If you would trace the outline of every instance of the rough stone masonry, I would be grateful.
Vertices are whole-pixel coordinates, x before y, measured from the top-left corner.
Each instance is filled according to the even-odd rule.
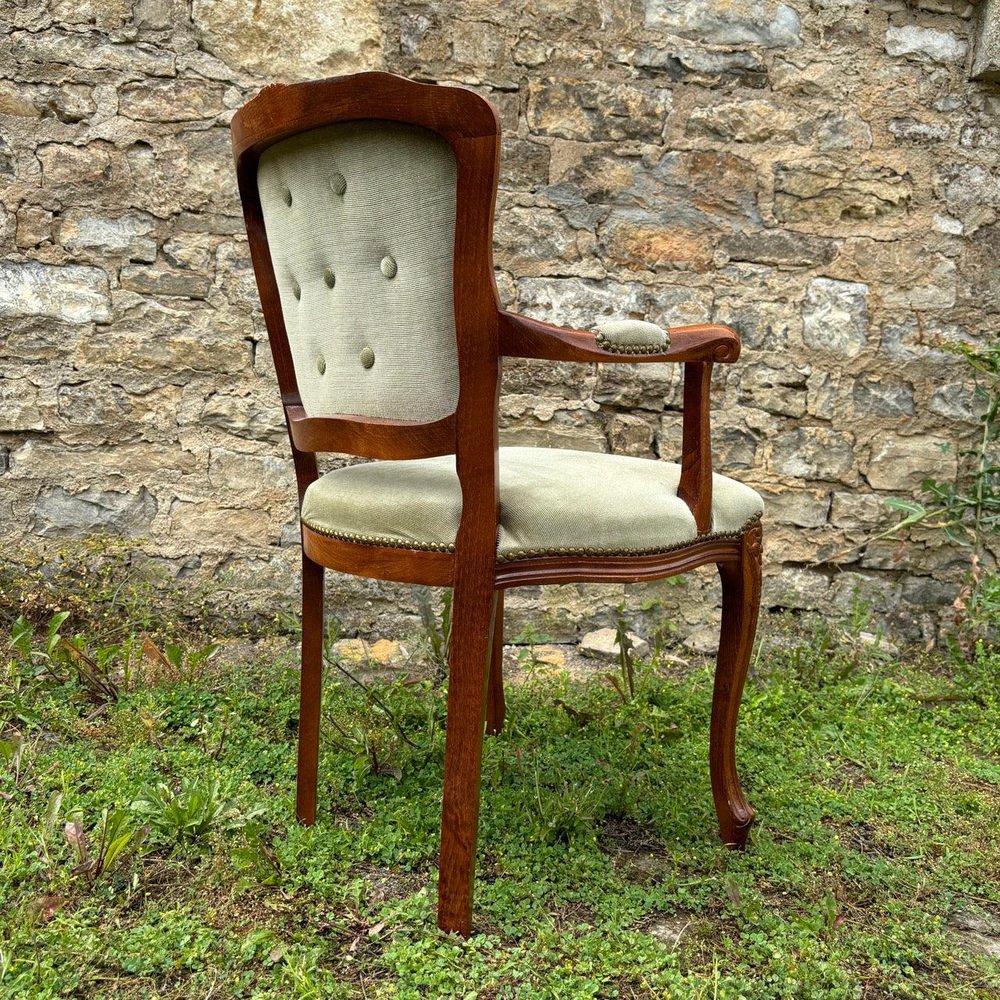
[[[504,302],[537,317],[589,330],[603,318],[632,316],[670,325],[713,320],[737,326],[746,344],[742,363],[716,371],[714,409],[716,466],[759,488],[768,502],[766,605],[840,612],[859,593],[907,629],[930,628],[967,569],[966,554],[932,536],[863,544],[891,521],[883,499],[914,494],[924,476],[949,477],[976,421],[975,402],[962,364],[934,346],[936,337],[975,340],[1000,328],[1000,3],[700,0],[509,0],[403,4],[385,0],[8,0],[0,11],[0,526],[5,556],[51,553],[69,537],[104,528],[130,536],[152,564],[174,576],[210,580],[238,612],[271,609],[294,599],[298,556],[292,471],[231,168],[228,118],[265,83],[375,68],[474,87],[498,106],[506,133],[496,228],[498,282]],[[679,450],[678,372],[667,366],[577,366],[511,362],[506,368],[501,417],[503,441],[674,458]],[[561,587],[512,594],[508,629],[530,620],[558,639],[608,622],[621,588]],[[392,635],[412,605],[407,590],[338,577],[331,608],[351,629]],[[633,619],[649,630],[667,608],[682,634],[712,623],[701,590],[715,585],[707,573],[684,584],[629,588]]]

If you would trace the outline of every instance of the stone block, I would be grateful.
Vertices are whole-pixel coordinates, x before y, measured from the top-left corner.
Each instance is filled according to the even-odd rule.
[[[951,32],[909,24],[903,25],[889,24],[885,38],[885,51],[892,56],[907,56],[923,60],[947,64],[964,60],[968,53],[968,42]]]
[[[890,516],[883,497],[868,493],[856,493],[834,492],[832,498],[830,521],[836,527],[848,529],[870,531],[881,525],[885,524]]]
[[[758,263],[775,266],[814,267],[829,264],[837,255],[837,245],[833,240],[786,230],[765,230],[760,232],[738,233],[721,238],[719,246],[729,261]]]
[[[32,261],[24,262],[0,261],[0,316],[40,315],[53,317],[72,323],[108,322],[111,317],[111,305],[107,274],[100,268],[76,265],[56,266]]]
[[[667,48],[643,47],[636,50],[629,49],[622,53],[621,61],[628,62],[638,67],[656,70],[679,82],[695,83],[710,87],[732,84],[753,89],[764,89],[768,83],[768,73],[766,63],[753,51],[720,52],[701,49],[693,45]]]
[[[126,118],[155,122],[176,122],[199,121],[216,117],[225,111],[223,96],[224,87],[216,82],[196,79],[188,80],[173,79],[169,80],[149,80],[127,84],[119,89],[119,114]]]
[[[611,415],[608,424],[608,438],[611,451],[616,454],[647,458],[652,457],[653,428],[647,420],[632,414],[615,413]]]
[[[866,469],[866,476],[873,489],[910,492],[920,487],[922,481],[929,478],[953,482],[956,472],[956,456],[951,442],[931,435],[900,437],[893,435],[881,435]]]
[[[517,275],[541,275],[580,263],[582,257],[581,246],[589,251],[587,244],[593,239],[587,234],[575,232],[560,214],[553,210],[548,211],[537,208],[499,208],[494,231],[495,253],[497,264]],[[603,277],[603,268],[592,259],[592,253],[588,252],[586,265],[591,272],[596,265],[600,273],[592,276]]]
[[[535,188],[548,183],[551,153],[548,146],[504,134],[502,139],[503,151],[501,162],[500,187],[517,190]]]
[[[547,79],[528,83],[528,122],[530,130],[536,134],[585,141],[620,141],[626,139],[638,139],[655,142],[661,141],[666,117],[671,105],[671,94],[669,90],[657,88],[641,88],[631,84],[612,84],[604,81],[583,79],[577,80]]]
[[[779,474],[796,478],[843,482],[850,485],[857,481],[856,467],[852,437],[824,427],[804,426],[775,435],[772,444],[772,465]]]
[[[200,407],[194,419],[200,424],[220,429],[239,437],[276,442],[284,442],[286,435],[284,419],[277,394],[263,402],[251,396],[212,392]]]
[[[642,284],[611,281],[594,282],[582,279],[566,278],[525,278],[517,281],[518,309],[529,316],[562,326],[591,331],[607,320],[646,316],[652,299],[652,292]]]
[[[57,240],[69,251],[90,250],[143,262],[153,262],[156,256],[156,240],[151,235],[154,230],[154,220],[144,213],[129,213],[119,216],[107,216],[80,209],[69,209],[60,218],[57,229]]]
[[[381,51],[382,33],[377,5],[371,0],[331,0],[318,4],[304,0],[288,0],[282,3],[248,4],[240,0],[192,0],[191,19],[201,47],[231,67],[271,80],[310,79],[379,68],[382,63]]]
[[[496,29],[496,25],[480,21],[454,21],[452,27],[452,57],[456,63],[481,67],[494,67],[501,63],[505,49],[504,35]]]
[[[798,142],[805,138],[807,131],[806,124],[794,112],[772,102],[760,100],[743,100],[735,102],[726,102],[693,109],[688,119],[685,133],[690,137],[702,137],[711,139],[744,143],[760,143],[776,140]]]
[[[35,207],[27,206],[17,211],[15,245],[26,250],[51,241],[53,214],[47,210]]]
[[[806,528],[817,528],[826,524],[831,509],[831,496],[830,491],[801,489],[775,491],[765,488],[757,489],[764,501],[766,519],[770,523],[786,524]]]
[[[59,486],[44,487],[33,505],[30,527],[33,532],[44,537],[79,537],[98,531],[109,531],[135,537],[146,533],[157,511],[157,500],[144,486],[134,493],[128,492],[105,491],[95,487],[76,493],[71,493]]]
[[[23,378],[0,378],[0,432],[37,431],[46,429],[38,404],[38,388]]]
[[[972,79],[986,81],[1000,81],[1000,0],[981,0],[976,28],[976,41],[971,73]]]
[[[772,413],[793,417],[805,416],[806,411],[806,389],[808,370],[792,365],[773,367],[763,364],[756,364],[745,368],[740,379],[741,402],[760,407]]]
[[[212,448],[209,455],[208,480],[213,488],[222,492],[234,505],[243,506],[239,498],[264,493],[276,493],[284,495],[296,485],[293,464],[290,459],[267,454],[253,454],[239,453],[223,448]]]
[[[86,32],[72,32],[49,27],[46,31],[15,32],[11,37],[13,58],[22,64],[28,65],[32,63],[53,64],[91,70],[114,70],[157,77],[173,76],[177,57],[172,53],[146,45],[126,45],[116,44],[99,35]]]
[[[782,223],[807,226],[823,233],[867,232],[874,226],[887,226],[906,217],[913,190],[912,179],[888,167],[861,167],[840,168],[828,163],[795,163],[781,162],[774,166],[774,215]]]
[[[212,284],[210,279],[196,272],[171,268],[161,263],[149,266],[131,264],[123,267],[120,273],[121,287],[146,295],[179,296],[195,299],[205,299]]]
[[[914,415],[913,389],[910,384],[893,380],[869,379],[861,378],[854,383],[852,396],[854,413],[857,418],[862,420],[873,417],[886,418],[896,418]]]
[[[815,278],[809,283],[802,309],[803,341],[810,347],[850,357],[856,357],[866,346],[868,331],[868,284],[840,281],[824,278]]]
[[[620,649],[616,628],[603,628],[586,633],[582,638],[578,648],[580,653],[585,656],[611,663],[619,663]],[[640,636],[631,632],[626,632],[632,646],[631,653],[635,658],[642,659],[648,656],[650,651],[649,643]]]
[[[41,166],[43,186],[51,188],[77,188],[81,186],[102,187],[111,181],[111,159],[108,145],[102,142],[95,142],[87,145],[76,145],[60,143],[46,143],[37,148],[36,155]]]
[[[118,386],[105,381],[89,380],[60,385],[57,391],[57,413],[66,425],[60,432],[60,438],[68,443],[103,443],[113,438],[121,440],[123,426],[129,422],[132,406],[128,394]]]
[[[887,126],[890,133],[897,138],[906,141],[918,143],[946,141],[951,137],[952,127],[945,123],[925,122],[909,118],[896,118],[889,121]]]
[[[830,591],[830,581],[821,571],[794,567],[780,567],[777,572],[766,574],[764,581],[762,603],[769,608],[785,608],[801,610],[827,609]],[[765,549],[765,563],[768,557]]]
[[[735,0],[719,5],[705,4],[697,0],[643,0],[645,27],[714,45],[760,45],[770,48],[789,47],[801,44],[799,16],[793,7],[770,0],[755,2],[748,0]]]

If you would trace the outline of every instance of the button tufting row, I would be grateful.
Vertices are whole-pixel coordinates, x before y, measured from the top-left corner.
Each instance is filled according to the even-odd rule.
[[[367,370],[373,367],[376,359],[374,351],[370,346],[365,346],[359,354],[359,361],[363,368]],[[324,355],[318,355],[316,361],[316,368],[320,376],[325,375],[326,369],[326,361]]]
[[[380,269],[383,276],[390,280],[396,277],[398,270],[397,261],[390,255],[385,255],[380,262]],[[331,176],[329,183],[332,191],[339,197],[343,197],[347,188],[347,183],[343,174],[337,172]],[[370,346],[364,346],[359,355],[359,362],[364,369],[369,370],[374,366],[376,358],[374,351]],[[323,278],[325,285],[332,290],[336,284],[336,276],[331,267],[324,270]],[[325,375],[327,365],[324,355],[318,355],[316,359],[316,369],[320,376]],[[287,207],[291,207],[294,199],[290,190],[286,185],[282,190],[282,197]],[[296,301],[301,299],[302,290],[298,281],[293,278],[291,288]]]

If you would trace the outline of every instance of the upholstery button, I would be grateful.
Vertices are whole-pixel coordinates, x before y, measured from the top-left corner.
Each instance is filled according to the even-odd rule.
[[[282,187],[282,197],[284,201],[287,206],[291,206],[293,201],[292,197],[292,193],[288,187]]]
[[[324,282],[328,288],[332,289],[336,283],[336,278],[335,274],[331,268],[327,268],[324,273]]]
[[[395,277],[397,273],[397,265],[395,259],[391,256],[386,255],[381,261],[380,268],[385,277],[391,279]]]
[[[366,346],[360,353],[359,358],[362,365],[366,370],[372,368],[375,362],[375,355],[373,349]]]
[[[301,297],[301,287],[297,281],[293,280],[291,288],[294,296],[298,301]]]
[[[324,357],[321,355],[317,357],[316,363],[316,367],[318,372],[321,376],[325,374],[326,368],[326,362]]]
[[[346,180],[342,173],[336,172],[330,179],[330,186],[334,193],[339,196],[343,196],[346,190]]]

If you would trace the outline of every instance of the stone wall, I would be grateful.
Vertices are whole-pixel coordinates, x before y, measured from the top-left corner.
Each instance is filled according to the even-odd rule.
[[[735,325],[745,338],[744,360],[716,373],[714,411],[717,465],[759,488],[768,502],[767,604],[840,611],[858,590],[911,630],[952,599],[966,556],[932,537],[862,544],[888,522],[884,497],[912,494],[925,476],[949,477],[976,420],[970,384],[957,361],[933,346],[936,337],[975,339],[997,331],[1000,311],[1000,84],[970,78],[977,8],[961,0],[902,2],[698,0],[525,0],[412,4],[291,0],[11,0],[0,11],[0,526],[6,553],[52,553],[69,537],[105,527],[132,536],[151,562],[173,576],[217,579],[220,598],[237,608],[270,609],[294,595],[297,558],[293,477],[233,179],[227,120],[265,82],[376,68],[472,86],[496,104],[506,132],[496,231],[498,281],[504,301],[534,316],[587,329],[602,317],[634,316],[673,325],[710,319]],[[663,365],[594,367],[525,363],[507,365],[501,417],[504,441],[675,457],[679,447],[678,372]],[[509,628],[531,619],[559,638],[607,620],[621,589],[566,587],[516,593]],[[334,610],[352,629],[389,632],[409,605],[405,591],[347,579],[334,583]],[[633,612],[649,629],[663,601],[683,633],[706,621],[697,583],[630,589]]]

